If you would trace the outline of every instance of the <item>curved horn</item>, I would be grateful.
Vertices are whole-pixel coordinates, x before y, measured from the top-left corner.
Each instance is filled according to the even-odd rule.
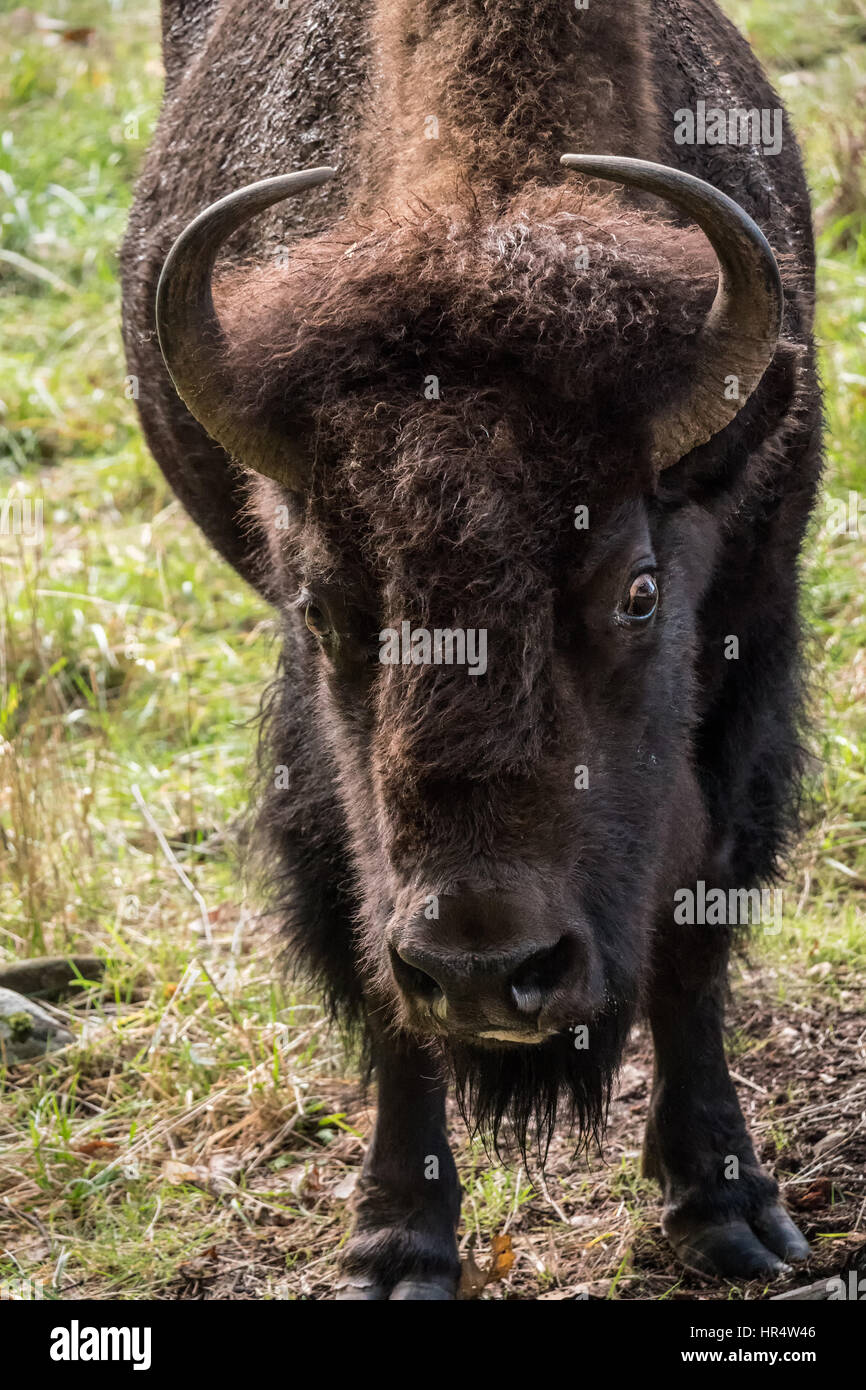
[[[694,368],[678,402],[657,417],[652,426],[654,462],[659,469],[666,468],[709,440],[732,421],[758,385],[774,355],[782,324],[784,297],[779,269],[768,241],[751,217],[732,199],[703,180],[671,167],[624,157],[565,154],[560,163],[589,176],[617,182],[655,194],[692,218],[706,234],[718,258],[720,269],[718,289],[712,306],[696,340]],[[735,402],[725,399],[726,377],[737,376],[739,397]]]
[[[240,410],[223,366],[225,339],[212,299],[211,282],[216,258],[225,240],[248,220],[277,202],[330,180],[337,170],[322,167],[274,177],[247,186],[206,207],[182,232],[170,250],[161,272],[156,295],[156,324],[161,351],[176,390],[200,425],[228,451],[248,461],[257,470],[285,484],[303,477],[304,461],[289,437],[269,431],[262,421]]]

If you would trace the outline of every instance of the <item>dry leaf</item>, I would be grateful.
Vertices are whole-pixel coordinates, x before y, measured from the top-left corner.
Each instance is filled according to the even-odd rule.
[[[285,1174],[285,1179],[292,1194],[301,1201],[318,1197],[325,1191],[319,1168],[314,1164],[302,1164],[289,1169]]]
[[[192,1166],[175,1159],[164,1160],[162,1167],[162,1175],[171,1185],[182,1185],[186,1183],[194,1183],[200,1185],[207,1184],[208,1174],[206,1169]]]
[[[212,1154],[206,1165],[191,1165],[176,1159],[164,1160],[162,1167],[163,1177],[173,1185],[193,1184],[202,1188],[217,1196],[234,1189],[232,1178],[239,1166],[238,1156],[233,1153]]]
[[[91,1156],[97,1153],[106,1151],[116,1152],[120,1146],[117,1142],[100,1139],[95,1139],[75,1145],[72,1152],[84,1156]]]
[[[358,1170],[354,1170],[349,1173],[331,1188],[331,1196],[339,1200],[348,1200],[353,1194],[357,1186],[360,1176]]]
[[[486,1272],[481,1270],[475,1261],[473,1250],[468,1250],[461,1263],[458,1298],[463,1299],[474,1299],[478,1297],[484,1288],[487,1282]]]
[[[515,1256],[511,1236],[506,1233],[501,1235],[494,1235],[491,1239],[491,1247],[493,1259],[487,1275],[487,1282],[489,1283],[507,1278],[510,1273],[515,1261]]]
[[[481,1270],[476,1262],[473,1250],[469,1249],[462,1260],[458,1296],[463,1299],[477,1298],[488,1284],[507,1278],[514,1264],[516,1258],[510,1234],[505,1233],[491,1237],[491,1262],[486,1270]]]
[[[787,1194],[789,1202],[795,1209],[803,1211],[817,1210],[828,1206],[831,1200],[833,1184],[830,1178],[820,1178],[815,1181],[804,1191],[793,1191]]]
[[[223,1152],[210,1155],[207,1165],[207,1184],[210,1190],[216,1194],[235,1188],[234,1178],[240,1166],[239,1155],[233,1152]]]
[[[827,1151],[833,1148],[839,1143],[848,1137],[848,1130],[837,1129],[824,1136],[814,1147],[814,1154],[818,1155]]]

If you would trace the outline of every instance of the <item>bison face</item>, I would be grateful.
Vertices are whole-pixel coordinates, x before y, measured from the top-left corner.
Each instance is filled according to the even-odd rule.
[[[343,926],[349,911],[355,932],[335,993],[361,978],[369,1018],[427,1039],[449,1059],[480,1124],[511,1114],[522,1136],[532,1115],[549,1126],[563,1089],[585,1124],[596,1124],[646,972],[653,919],[692,872],[705,835],[692,746],[700,699],[698,610],[712,578],[726,503],[760,400],[739,416],[775,352],[782,309],[780,276],[761,232],[730,200],[687,175],[634,161],[585,158],[576,167],[660,194],[700,225],[718,255],[719,283],[700,232],[562,187],[529,191],[508,208],[417,209],[316,237],[285,272],[238,272],[222,284],[217,317],[209,284],[217,247],[250,213],[329,176],[329,170],[267,181],[219,203],[190,226],[170,253],[160,290],[160,340],[180,393],[212,434],[254,472],[251,508],[268,543],[269,587],[285,609],[289,633],[289,682],[279,714],[299,770],[290,833],[312,879],[340,862]],[[337,940],[321,907],[297,940],[317,940],[323,975],[336,978]],[[688,482],[698,471],[709,484],[702,493]]]
[[[375,1019],[429,1040],[455,1070],[478,1118],[496,1125],[499,1110],[565,1090],[584,1119],[598,1117],[647,973],[654,915],[672,903],[676,885],[693,880],[704,839],[702,802],[692,767],[693,728],[698,711],[697,613],[714,565],[718,529],[701,507],[668,505],[659,496],[590,502],[586,528],[566,487],[557,491],[558,527],[549,514],[550,482],[531,485],[536,463],[524,459],[523,486],[512,494],[501,486],[501,468],[447,508],[450,524],[441,534],[426,511],[418,455],[390,479],[391,512],[377,584],[338,521],[346,508],[298,506],[296,533],[283,543],[299,588],[291,616],[305,681],[315,691],[300,732],[305,747],[316,746],[319,776],[335,781],[359,898],[355,947]],[[462,661],[437,660],[436,631],[463,635]],[[502,426],[489,449],[503,464]],[[427,501],[439,511],[442,490]]]

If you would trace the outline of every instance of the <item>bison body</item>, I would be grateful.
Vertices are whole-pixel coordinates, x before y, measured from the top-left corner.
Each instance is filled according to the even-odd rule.
[[[298,961],[342,1020],[363,1029],[379,1082],[379,1114],[344,1266],[343,1297],[452,1298],[460,1192],[444,1129],[445,1086],[453,1078],[471,1120],[503,1142],[544,1144],[562,1107],[583,1135],[599,1133],[628,1027],[641,1012],[651,1020],[657,1060],[644,1164],[665,1191],[665,1229],[687,1265],[726,1276],[765,1276],[806,1249],[756,1158],[724,1060],[722,1018],[728,951],[751,890],[773,883],[796,823],[802,715],[798,557],[819,477],[821,406],[812,338],[814,260],[807,189],[788,121],[746,43],[710,0],[594,0],[584,11],[553,0],[417,0],[164,3],[166,101],[138,189],[123,255],[125,338],[148,444],[185,506],[219,551],[279,610],[285,655],[267,703],[257,820],[275,902]],[[330,165],[311,179],[227,197],[272,175]],[[203,264],[221,249],[212,302]],[[608,159],[562,166],[564,152]],[[712,892],[715,914],[688,910]]]

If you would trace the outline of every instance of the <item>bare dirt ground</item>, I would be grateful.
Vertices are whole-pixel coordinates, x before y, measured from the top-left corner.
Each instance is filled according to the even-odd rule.
[[[717,1284],[676,1268],[661,1231],[658,1188],[639,1177],[639,1157],[652,1070],[650,1042],[644,1029],[635,1030],[612,1108],[603,1155],[576,1156],[567,1135],[555,1140],[544,1179],[529,1182],[488,1161],[479,1145],[469,1143],[458,1115],[452,1115],[452,1139],[465,1189],[460,1241],[466,1296],[525,1300],[616,1299],[764,1300],[821,1279],[866,1270],[866,1011],[863,991],[847,968],[820,982],[786,975],[779,966],[756,970],[740,961],[730,1013],[729,1051],[740,1096],[761,1160],[777,1175],[787,1204],[813,1246],[810,1263],[771,1284]],[[372,1102],[352,1080],[333,1079],[317,1086],[317,1094],[352,1127],[327,1145],[314,1145],[296,1126],[275,1151],[273,1134],[263,1133],[256,1139],[269,1164],[278,1156],[285,1166],[248,1172],[247,1192],[262,1191],[263,1205],[256,1219],[182,1266],[166,1296],[185,1299],[333,1298],[337,1252],[349,1229],[352,1192],[373,1118]],[[267,1205],[279,1191],[296,1201],[291,1218]]]

